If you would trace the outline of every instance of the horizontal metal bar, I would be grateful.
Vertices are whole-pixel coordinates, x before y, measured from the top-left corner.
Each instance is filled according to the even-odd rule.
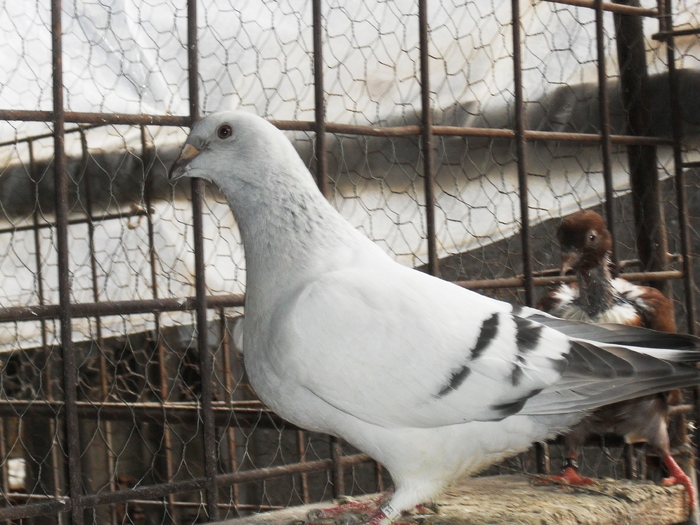
[[[189,126],[189,117],[172,116],[86,113],[66,113],[66,121],[78,123],[113,124],[175,126]],[[326,123],[325,128],[327,133],[384,137],[397,137],[420,136],[422,127],[415,125],[382,127],[331,123]],[[511,129],[499,129],[434,125],[431,130],[434,135],[447,136],[467,136],[499,139],[515,139],[515,132]],[[603,139],[597,134],[556,132],[525,130],[525,138],[530,141],[564,141],[588,143],[599,143]],[[0,120],[20,120],[51,121],[52,112],[34,111],[0,110]],[[622,135],[610,135],[613,143],[627,145],[672,145],[671,139]],[[316,123],[311,121],[270,120],[271,123],[280,129],[288,131],[296,131],[315,132]],[[22,116],[34,118],[19,118]]]
[[[196,300],[192,297],[174,298],[86,303],[75,303],[72,309],[73,317],[91,317],[115,315],[131,315],[135,314],[194,310]],[[57,318],[60,314],[60,305],[36,305],[0,308],[0,323],[7,322],[32,321]],[[454,284],[470,289],[480,289],[515,288],[523,286],[524,281],[522,277],[511,278],[459,281]],[[659,281],[671,279],[680,279],[684,275],[680,270],[667,271],[625,273],[620,276],[632,281]],[[211,309],[244,306],[244,294],[230,294],[207,297],[207,306]],[[572,282],[576,278],[572,276],[549,276],[547,277],[535,277],[533,281],[536,286],[548,286],[563,282]]]
[[[658,10],[625,5],[610,3],[602,3],[601,7],[603,11],[607,11],[619,14],[635,15],[647,17],[658,17],[659,13]],[[595,0],[543,0],[551,3],[562,4],[580,7],[595,9]]]
[[[135,416],[146,418],[154,422],[178,423],[195,421],[200,417],[201,407],[198,403],[161,403],[89,402],[76,402],[77,412],[83,420],[91,420],[132,421]],[[296,430],[296,426],[286,422],[258,401],[234,403],[215,402],[212,411],[218,423],[223,426],[229,422],[232,413],[236,416],[238,425],[243,426],[279,427],[283,426],[289,430]],[[51,419],[61,415],[65,404],[61,401],[34,400],[30,401],[18,400],[0,400],[0,417],[46,418]],[[263,414],[268,421],[261,421]]]
[[[700,161],[694,161],[692,162],[683,162],[682,165],[683,168],[696,168],[700,167]]]
[[[0,520],[18,520],[24,518],[31,518],[46,515],[55,514],[61,512],[69,511],[72,506],[71,500],[67,498],[61,501],[46,501],[39,503],[29,503],[10,507],[0,508]]]
[[[521,275],[517,277],[496,279],[464,281],[458,281],[454,283],[470,290],[485,289],[510,288],[516,288],[524,286],[524,279]],[[660,281],[672,279],[681,279],[683,276],[683,272],[675,270],[670,271],[644,272],[627,273],[620,274],[621,277],[629,281]],[[565,276],[555,276],[533,277],[533,283],[537,286],[546,286],[575,281],[576,277],[572,275]]]
[[[252,504],[219,503],[218,507],[226,509],[250,510],[260,512],[275,510],[281,510],[287,507],[276,505]],[[39,494],[30,494],[15,492],[8,492],[3,494],[5,499],[19,501],[36,499],[37,500],[55,500],[55,496]],[[128,503],[133,505],[156,506],[163,506],[164,502],[160,500],[134,499],[130,499]],[[170,506],[185,508],[195,508],[201,506],[201,502],[197,501],[173,501],[166,504]]]
[[[35,135],[20,138],[10,141],[0,142],[0,147],[5,147],[15,145],[19,143],[30,142],[42,139],[53,138],[54,135],[53,132],[46,132],[48,133]],[[101,124],[96,124],[94,125],[84,125],[69,129],[65,130],[64,134],[70,134],[82,131],[85,131],[98,128],[104,126]]]
[[[294,474],[317,471],[328,470],[332,467],[333,463],[330,459],[298,463],[296,464],[257,470],[249,470],[240,472],[218,475],[216,480],[220,484],[231,485],[237,483],[243,483],[264,480]],[[353,455],[340,457],[338,460],[343,467],[351,466],[371,462],[374,460],[369,456],[361,453]]]
[[[110,220],[127,219],[135,217],[143,217],[148,215],[148,211],[141,209],[122,213],[112,213],[99,216],[76,218],[68,220],[68,224],[71,225],[102,222]],[[40,229],[52,228],[57,225],[53,222],[43,222],[45,223],[32,224],[22,225],[24,226],[9,227],[0,229],[0,234],[16,233],[16,232]]]
[[[192,480],[172,482],[84,496],[79,496],[79,502],[82,508],[121,503],[141,499],[152,499],[164,497],[170,494],[190,492],[202,490],[206,487],[208,481],[204,478],[197,478]],[[326,459],[281,466],[217,475],[216,480],[219,486],[264,480],[305,473],[329,470],[332,466],[332,459]],[[0,509],[0,520],[16,519],[51,514],[69,510],[72,506],[72,500],[67,498],[64,502],[44,502],[36,504],[29,504]],[[365,454],[356,454],[340,458],[340,463],[344,466],[349,466],[372,462],[372,458]]]
[[[185,116],[140,114],[106,113],[72,112],[65,112],[65,122],[74,123],[124,125],[148,125],[165,126],[188,127],[190,123],[190,118]],[[0,109],[0,120],[19,121],[53,122],[56,118],[53,111],[14,110]]]
[[[669,31],[664,31],[653,34],[651,38],[654,40],[661,41],[667,40],[671,38],[686,36],[696,35],[700,35],[700,28],[691,28],[687,29],[681,29]]]
[[[145,313],[156,313],[174,311],[186,311],[195,309],[195,297],[186,297],[184,298],[172,298],[85,303],[73,303],[71,312],[73,317],[91,317],[117,315],[127,315]],[[60,314],[60,305],[54,304],[50,305],[40,305],[0,308],[0,322],[33,321],[58,318]],[[244,297],[241,293],[224,295],[208,296],[206,305],[211,309],[244,306]]]

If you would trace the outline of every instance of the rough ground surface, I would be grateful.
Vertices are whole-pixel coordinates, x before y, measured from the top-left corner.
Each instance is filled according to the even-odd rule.
[[[589,488],[574,488],[534,484],[529,477],[504,475],[468,479],[444,493],[437,502],[437,513],[419,515],[413,520],[402,520],[427,525],[449,524],[470,525],[498,524],[503,525],[622,525],[671,525],[684,522],[687,517],[684,491],[680,486],[662,487],[646,482],[634,482],[603,480]],[[220,525],[283,525],[304,522],[310,509],[328,507],[333,503],[321,503],[287,509],[224,522]],[[354,515],[327,521],[328,524],[347,525],[357,522]]]

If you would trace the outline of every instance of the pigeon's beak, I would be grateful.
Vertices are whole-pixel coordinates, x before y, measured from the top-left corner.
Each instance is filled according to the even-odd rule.
[[[172,166],[169,173],[170,180],[176,180],[187,174],[188,163],[200,153],[200,150],[189,144],[186,143],[179,157]]]
[[[575,252],[563,252],[561,255],[561,275],[565,275],[574,268],[580,256]]]

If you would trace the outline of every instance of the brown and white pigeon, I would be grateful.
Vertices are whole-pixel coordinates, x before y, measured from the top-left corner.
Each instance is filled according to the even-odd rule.
[[[576,284],[563,284],[540,301],[540,308],[561,318],[596,323],[617,323],[644,327],[667,332],[676,332],[673,310],[670,300],[657,289],[633,284],[621,278],[613,278],[610,271],[612,244],[611,236],[602,217],[594,211],[584,210],[570,215],[562,221],[557,234],[561,248],[562,274],[573,268],[577,280]],[[579,453],[589,435],[611,433],[623,436],[627,443],[647,442],[656,450],[669,472],[669,477],[663,480],[664,485],[683,484],[689,495],[689,507],[695,507],[695,492],[690,479],[680,468],[671,455],[668,434],[669,400],[682,398],[680,391],[675,390],[623,401],[597,409],[572,428],[567,437],[567,454],[562,475],[555,477],[570,484],[583,485],[594,483],[590,478],[582,477],[577,471]]]
[[[222,191],[233,211],[242,236],[248,272],[242,338],[244,360],[251,384],[263,402],[284,418],[301,427],[341,437],[383,464],[391,474],[396,489],[383,505],[378,503],[368,520],[374,524],[389,523],[435,497],[456,478],[474,472],[571,427],[590,410],[606,404],[700,382],[700,371],[684,363],[700,361],[699,340],[689,336],[654,332],[632,327],[606,327],[560,320],[536,310],[514,307],[398,264],[351,225],[323,198],[308,170],[285,135],[264,119],[242,112],[226,112],[209,115],[194,125],[170,178],[195,177],[211,181]]]

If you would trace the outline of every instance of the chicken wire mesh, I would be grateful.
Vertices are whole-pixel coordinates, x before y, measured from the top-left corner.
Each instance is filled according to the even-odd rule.
[[[685,289],[693,284],[687,263],[698,250],[698,125],[700,121],[697,29],[700,11],[694,0],[673,3],[672,16],[657,16],[670,6],[649,1],[636,8],[593,2],[359,1],[144,2],[4,2],[0,8],[0,44],[4,57],[0,87],[0,269],[3,284],[0,297],[0,519],[33,523],[194,523],[386,488],[391,482],[383,468],[339,440],[294,428],[261,406],[248,382],[235,343],[235,320],[242,312],[246,264],[233,216],[216,189],[168,183],[167,170],[178,153],[191,117],[233,107],[255,112],[285,128],[310,170],[329,183],[328,198],[346,218],[398,261],[514,303],[534,302],[555,279],[559,251],[552,245],[559,218],[580,208],[598,207],[611,216],[619,266],[663,285],[674,300],[679,329],[695,331]],[[643,454],[607,437],[584,452],[583,474],[615,477],[658,477]],[[649,129],[633,129],[632,120],[639,109],[624,97],[631,89],[622,73],[638,66],[639,56],[620,61],[620,36],[635,39],[642,61]],[[650,225],[665,234],[670,260],[638,255],[655,233],[640,235],[637,210],[646,197],[664,212],[665,222]],[[488,472],[559,470],[563,452],[553,443],[548,450],[525,453]],[[634,191],[639,150],[653,151],[661,187]],[[688,179],[687,210],[680,205],[678,169]],[[679,30],[671,56],[663,31]],[[676,80],[681,108],[673,107],[669,81]],[[683,119],[683,137],[679,137],[674,115]],[[424,112],[422,98],[427,89],[431,107]],[[644,20],[636,31],[628,21]],[[685,227],[692,243],[684,246]]]

